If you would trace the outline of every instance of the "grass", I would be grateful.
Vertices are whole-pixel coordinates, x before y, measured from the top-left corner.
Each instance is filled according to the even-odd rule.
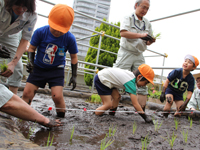
[[[187,132],[184,132],[184,130],[180,133],[182,133],[184,141],[186,142],[184,143],[187,143],[188,135],[188,129]]]
[[[87,101],[94,103],[101,103],[102,102],[100,96],[97,94],[92,94],[91,96]]]
[[[146,138],[141,138],[142,148],[142,150],[147,150],[147,148],[150,143],[150,138],[148,136],[149,132],[145,137]]]
[[[47,141],[47,145],[45,146],[52,146],[54,137],[54,134],[51,140],[51,143],[49,145],[50,139],[50,131],[49,133],[48,140]]]
[[[72,141],[73,136],[74,132],[74,125],[71,131],[70,141]]]
[[[162,33],[157,33],[157,34],[152,36],[156,39],[160,39],[161,37],[160,38],[161,34]]]
[[[188,119],[190,123],[190,128],[192,128],[193,121],[192,118],[188,117]]]
[[[170,138],[167,132],[168,138],[165,138],[161,136],[163,138],[167,141],[168,141],[169,144],[171,149],[173,148],[175,140],[177,136],[178,135],[174,135],[174,131],[171,138]]]
[[[134,120],[133,129],[133,134],[134,134],[137,128],[137,125],[135,121]]]
[[[178,129],[179,121],[178,119],[174,118],[175,126],[176,131]]]

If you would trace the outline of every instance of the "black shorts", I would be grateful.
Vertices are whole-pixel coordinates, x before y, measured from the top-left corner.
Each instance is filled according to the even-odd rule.
[[[46,69],[35,66],[34,67],[32,74],[31,72],[27,80],[27,82],[31,83],[39,87],[44,88],[47,82],[49,84],[49,88],[53,87],[54,86],[64,86],[64,68],[60,68]]]

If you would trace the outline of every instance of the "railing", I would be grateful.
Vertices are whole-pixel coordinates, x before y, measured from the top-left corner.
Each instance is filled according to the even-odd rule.
[[[73,26],[87,31],[89,31],[97,34],[77,39],[77,41],[79,41],[87,38],[91,38],[91,37],[100,35],[99,38],[99,44],[98,48],[85,44],[77,42],[78,45],[80,45],[96,49],[98,50],[97,53],[97,57],[96,62],[95,64],[82,61],[79,60],[78,63],[81,64],[85,64],[93,66],[95,66],[95,70],[82,67],[78,67],[78,72],[83,73],[91,74],[95,76],[97,71],[97,67],[101,68],[105,68],[109,66],[98,65],[99,55],[100,51],[102,51],[117,55],[117,53],[114,53],[106,50],[100,49],[101,42],[102,38],[102,36],[108,37],[116,40],[120,40],[120,39],[113,37],[109,35],[103,34],[105,33],[95,31],[88,28],[83,27],[75,24],[71,25]],[[155,57],[162,56],[163,58],[163,62],[162,67],[151,67],[154,69],[162,69],[161,78],[161,82],[158,84],[162,84],[163,73],[163,69],[174,69],[179,67],[164,67],[165,61],[165,57],[167,57],[167,54],[162,54],[148,49],[146,50],[153,53],[157,55],[147,56],[144,57]],[[120,29],[121,28],[117,26],[109,23],[88,15],[80,12],[76,10],[74,10],[75,13],[88,18],[95,20],[113,27]],[[197,10],[186,12],[179,14],[156,19],[149,22],[152,22],[168,18],[189,13],[196,11],[199,11],[200,9]],[[66,64],[66,68],[65,68],[68,73],[67,78],[68,81],[69,79],[70,67],[71,65],[67,63]],[[46,0],[40,0],[40,1],[53,5],[55,5],[55,3],[50,2]],[[42,14],[37,14],[40,16],[48,18],[49,17]],[[92,94],[93,92],[94,86],[94,82],[92,85]],[[66,57],[66,61],[70,61],[70,59]],[[89,71],[91,72],[84,72],[84,70]],[[199,70],[200,70],[200,68],[196,68]],[[161,89],[161,86],[160,87]]]

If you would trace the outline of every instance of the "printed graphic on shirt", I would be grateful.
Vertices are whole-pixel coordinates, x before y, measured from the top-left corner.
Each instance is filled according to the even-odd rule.
[[[49,64],[53,64],[53,63],[55,59],[55,53],[57,52],[58,48],[58,46],[53,44],[48,44],[46,48],[45,53],[43,60],[44,63]]]
[[[177,78],[172,81],[171,82],[171,86],[176,89],[180,91],[185,91],[188,87],[188,83],[183,80]]]

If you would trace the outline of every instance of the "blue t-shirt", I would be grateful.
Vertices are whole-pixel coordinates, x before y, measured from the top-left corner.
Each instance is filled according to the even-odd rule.
[[[169,73],[168,77],[167,77],[170,82],[168,86],[168,88],[169,88],[174,91],[178,93],[179,94],[183,94],[186,90],[189,91],[193,92],[194,88],[195,81],[194,78],[190,72],[184,79],[183,76],[183,68],[177,68],[179,69],[175,69]]]
[[[78,49],[77,47],[76,40],[73,34],[69,31],[65,34],[59,37],[54,37],[50,31],[50,29],[49,25],[36,29],[33,35],[30,44],[37,47],[37,53],[35,57],[34,64],[42,68],[50,69],[51,68],[59,67],[64,68],[66,60],[65,60],[67,50],[70,54],[74,54],[78,53]]]

